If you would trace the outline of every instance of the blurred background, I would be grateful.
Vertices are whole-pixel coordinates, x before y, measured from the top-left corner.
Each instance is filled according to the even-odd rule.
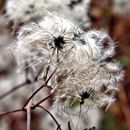
[[[90,22],[89,29],[95,29],[99,29],[107,31],[117,44],[116,53],[115,57],[122,65],[125,72],[124,82],[121,84],[119,93],[116,96],[116,101],[110,107],[106,112],[104,112],[105,108],[100,110],[97,114],[100,116],[100,120],[98,119],[99,130],[130,130],[130,0],[91,0],[88,8],[86,12]],[[26,97],[27,98],[28,94],[25,90],[21,91],[26,94],[22,95],[18,91],[17,94],[12,94],[12,96],[8,96],[3,99],[3,94],[9,90],[10,90],[11,86],[15,86],[21,83],[25,80],[24,74],[16,75],[15,68],[16,64],[14,60],[12,55],[5,49],[13,43],[15,38],[16,34],[14,34],[13,21],[8,22],[3,16],[6,12],[5,8],[6,0],[0,0],[0,98],[2,98],[0,101],[0,112],[11,110],[18,107],[25,102]],[[0,116],[1,130],[26,130],[26,115],[22,113],[18,114],[10,115],[4,119]],[[40,130],[41,128],[39,127],[41,116],[39,113],[32,112],[32,130]],[[92,120],[96,120],[92,113],[91,116]],[[48,102],[44,105],[48,107]],[[17,32],[17,28],[15,28],[15,32]],[[53,123],[48,124],[53,126]],[[19,99],[18,96],[22,96]],[[45,130],[50,130],[46,128]]]
[[[118,59],[122,65],[125,71],[125,76],[124,81],[117,96],[117,99],[115,103],[111,106],[107,112],[103,114],[103,117],[100,123],[100,129],[103,130],[130,130],[130,1],[128,0],[101,0],[95,1],[97,0],[92,0],[89,12],[89,15],[92,23],[92,27],[95,28],[104,29],[108,31],[111,37],[115,39],[115,42],[117,42],[117,48],[116,59]]]

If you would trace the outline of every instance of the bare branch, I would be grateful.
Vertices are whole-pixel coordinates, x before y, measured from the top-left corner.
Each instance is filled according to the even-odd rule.
[[[10,94],[23,87],[29,83],[25,82],[12,88],[8,91],[1,95],[0,96],[0,100],[1,100]]]
[[[68,121],[68,130],[72,130],[71,127],[70,121]]]
[[[18,109],[14,110],[7,112],[0,113],[0,117],[8,115],[13,113],[22,112],[26,112],[26,109]]]
[[[48,95],[48,96],[41,100],[37,103],[32,106],[32,109],[34,109],[42,103],[51,97],[52,97],[55,92],[52,93]]]
[[[30,130],[31,120],[31,109],[32,101],[31,99],[27,105],[27,109],[26,107],[27,113],[27,130]]]
[[[42,88],[47,86],[47,84],[56,71],[56,68],[54,71],[43,85],[39,88],[32,94],[24,105],[23,108],[25,108],[31,99],[39,92]]]
[[[54,121],[57,126],[57,130],[62,130],[61,127],[61,126],[53,115],[47,110],[42,106],[40,105],[36,106],[42,109],[48,113]]]

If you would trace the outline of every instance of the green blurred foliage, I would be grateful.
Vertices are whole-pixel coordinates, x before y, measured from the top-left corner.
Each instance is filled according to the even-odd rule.
[[[101,127],[100,130],[129,130],[127,127],[127,126],[124,121],[120,121],[119,123],[112,113],[108,112],[106,113],[105,113],[102,120],[100,124]]]
[[[130,65],[130,58],[127,56],[122,56],[118,58],[118,59],[123,67],[126,67]]]

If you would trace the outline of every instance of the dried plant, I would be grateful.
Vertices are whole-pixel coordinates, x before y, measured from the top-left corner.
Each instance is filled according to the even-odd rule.
[[[17,38],[15,42],[15,46],[14,55],[16,59],[19,71],[22,72],[24,71],[26,75],[26,79],[24,84],[28,84],[32,86],[31,92],[31,96],[26,101],[22,108],[7,112],[1,113],[0,116],[3,116],[11,113],[23,111],[23,112],[27,112],[27,130],[30,130],[31,116],[31,111],[37,108],[40,108],[49,114],[54,121],[58,130],[64,129],[62,127],[52,114],[52,113],[42,106],[42,103],[46,101],[47,99],[52,98],[53,102],[53,108],[52,112],[62,112],[64,120],[67,120],[68,124],[65,129],[75,129],[77,130],[81,128],[84,129],[84,123],[82,124],[82,118],[84,118],[84,112],[88,111],[90,107],[96,107],[107,106],[106,109],[111,105],[115,99],[115,95],[119,88],[120,81],[122,81],[123,77],[123,72],[120,65],[117,61],[113,59],[115,52],[115,43],[109,36],[106,32],[97,30],[92,30],[85,32],[77,26],[72,22],[64,17],[59,16],[51,13],[47,13],[39,22],[33,22],[23,26],[20,30],[18,34]],[[33,100],[41,91],[45,87],[49,89],[49,93],[46,97],[39,99],[39,97],[35,104]],[[69,121],[70,119],[77,120],[77,125],[76,125]],[[3,96],[1,96],[2,98],[15,90],[11,90]],[[71,117],[76,115],[78,116],[77,118]],[[82,126],[78,125],[80,123]],[[88,124],[86,130],[89,126]]]
[[[120,66],[117,62],[112,60],[112,56],[114,55],[115,51],[115,47],[114,43],[108,35],[108,34],[102,31],[93,30],[86,33],[74,25],[73,23],[66,19],[52,14],[50,14],[44,18],[38,23],[32,23],[23,27],[19,33],[17,44],[16,52],[15,54],[18,60],[19,66],[29,67],[25,65],[26,61],[30,67],[31,65],[32,67],[34,60],[37,64],[39,59],[41,65],[44,69],[42,74],[43,78],[45,75],[46,69],[49,65],[49,73],[56,69],[56,71],[49,84],[53,88],[51,89],[57,90],[56,98],[56,102],[62,101],[63,99],[68,102],[72,96],[72,95],[78,98],[79,100],[82,99],[82,102],[85,102],[86,106],[100,106],[108,104],[110,105],[114,100],[115,93],[118,89],[119,82],[122,80],[123,74],[121,70]],[[37,65],[35,65],[34,69],[37,70]],[[87,96],[84,96],[84,93],[87,93]]]

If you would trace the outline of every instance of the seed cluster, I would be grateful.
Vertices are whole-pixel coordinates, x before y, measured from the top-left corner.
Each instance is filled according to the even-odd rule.
[[[86,32],[83,31],[68,20],[62,17],[57,16],[53,14],[49,14],[49,15],[45,17],[38,23],[32,23],[23,27],[20,31],[18,37],[17,42],[17,46],[15,52],[16,57],[19,65],[25,67],[26,61],[32,68],[32,61],[39,62],[40,66],[44,68],[42,74],[44,77],[46,73],[46,69],[49,65],[49,69],[48,76],[56,69],[56,71],[49,83],[52,88],[57,90],[55,97],[55,104],[68,102],[74,95],[79,100],[81,100],[81,104],[88,106],[99,106],[110,105],[114,100],[115,93],[118,89],[119,82],[122,80],[123,74],[120,66],[117,62],[112,60],[112,56],[114,55],[115,51],[115,47],[114,43],[107,33],[103,31],[93,30]],[[36,71],[39,65],[34,65],[33,64]]]

